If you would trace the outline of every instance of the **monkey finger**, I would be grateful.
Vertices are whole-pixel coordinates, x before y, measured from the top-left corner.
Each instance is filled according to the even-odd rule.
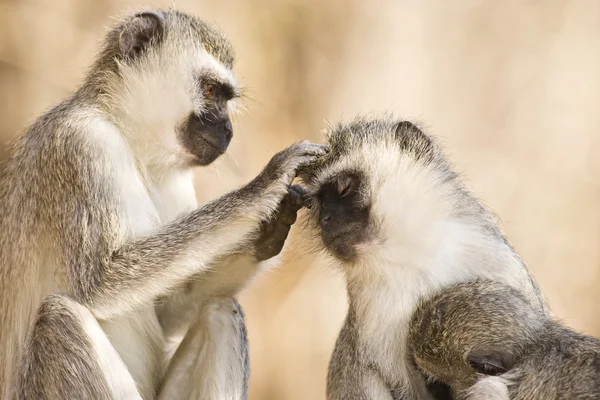
[[[303,175],[303,170],[309,168],[320,158],[324,156],[329,152],[329,148],[323,145],[306,142],[301,142],[299,147],[300,157],[297,161],[297,165],[295,171],[297,177]]]
[[[276,214],[275,221],[279,222],[286,218],[286,216],[296,212],[296,207],[294,204],[295,201],[293,197],[294,195],[288,192],[283,199],[280,204]]]
[[[307,156],[312,156],[317,157],[325,155],[329,152],[329,147],[325,145],[313,143],[307,141],[303,141],[294,144],[290,147],[296,147],[302,155]]]
[[[261,231],[267,234],[272,234],[275,230],[275,221],[265,221],[262,223],[261,230]]]
[[[309,191],[303,186],[299,184],[295,184],[290,187],[290,188],[293,192],[299,196],[302,202],[309,196]]]
[[[321,144],[312,144],[310,151],[310,155],[316,156],[319,157],[323,156],[329,153],[330,151],[329,147],[325,145]]]
[[[278,220],[279,223],[284,224],[290,226],[294,224],[296,222],[297,218],[297,210],[289,210],[286,212],[281,214],[280,218]]]
[[[299,209],[303,206],[305,201],[305,197],[307,197],[307,190],[301,186],[296,184],[297,185],[292,185],[288,190],[288,194],[289,194],[292,205],[296,206],[298,210]]]
[[[283,223],[290,225],[294,224],[296,222],[298,210],[303,207],[303,203],[301,198],[299,194],[290,189],[290,190],[285,200],[281,205],[281,209],[278,215],[278,222]]]
[[[297,177],[304,179],[310,172],[314,170],[319,161],[320,156],[314,156],[310,157],[305,157],[299,164],[295,172]]]
[[[303,205],[308,209],[312,209],[313,203],[313,199],[309,197],[305,200]]]
[[[274,237],[276,238],[285,240],[287,237],[289,233],[291,226],[292,225],[282,224],[278,224],[275,229]]]
[[[291,187],[295,190],[294,191],[298,193],[302,202],[302,206],[307,207],[305,208],[311,209],[313,204],[313,198],[310,193],[309,190],[302,186],[298,184],[296,184]]]
[[[302,207],[302,199],[300,198],[300,194],[290,187],[287,194],[285,195],[280,204],[277,213],[277,215],[284,213],[294,212],[298,210],[298,209]]]

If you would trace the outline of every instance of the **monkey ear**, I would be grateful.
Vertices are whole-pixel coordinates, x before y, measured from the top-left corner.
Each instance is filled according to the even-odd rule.
[[[435,153],[435,147],[432,138],[419,129],[416,125],[408,121],[401,121],[395,125],[395,137],[402,149],[412,151],[418,158],[433,158]]]
[[[150,11],[137,13],[130,21],[126,22],[120,34],[119,41],[119,49],[123,59],[132,60],[139,56],[151,44],[157,44],[163,39],[165,27],[164,17],[158,13]]]
[[[421,132],[419,128],[416,125],[409,121],[402,121],[398,123],[397,124],[395,129],[397,134],[416,132]]]
[[[395,127],[395,134],[397,138],[401,141],[408,141],[418,139],[427,143],[431,146],[431,138],[427,135],[413,123],[409,121],[402,121],[397,123]]]
[[[509,355],[497,353],[488,353],[484,354],[475,352],[468,355],[468,361],[471,367],[477,372],[485,375],[494,376],[505,373],[509,369],[510,359]]]

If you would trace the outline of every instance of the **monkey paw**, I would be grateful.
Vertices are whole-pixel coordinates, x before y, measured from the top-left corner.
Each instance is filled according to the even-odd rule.
[[[263,261],[278,255],[281,251],[287,238],[291,226],[295,223],[297,216],[297,212],[303,207],[306,193],[304,188],[298,185],[294,185],[288,189],[288,192],[280,203],[277,210],[272,218],[261,223],[258,239],[254,242],[254,252],[255,256],[258,261]]]
[[[301,169],[307,167],[326,154],[329,150],[325,145],[315,144],[305,141],[301,141],[293,144],[287,148],[274,155],[255,181],[259,188],[265,188],[275,184],[284,191],[287,189],[298,173]]]

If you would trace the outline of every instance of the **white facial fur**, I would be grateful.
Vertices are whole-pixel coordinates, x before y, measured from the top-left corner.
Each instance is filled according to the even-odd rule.
[[[169,167],[186,165],[193,157],[177,140],[176,127],[193,112],[201,114],[205,106],[203,98],[200,94],[199,81],[201,74],[208,73],[237,88],[237,84],[231,71],[218,61],[202,47],[195,47],[182,43],[174,43],[167,41],[157,49],[152,49],[131,65],[123,63],[119,66],[122,78],[117,87],[111,88],[109,95],[118,119],[117,124],[130,142],[132,148],[136,150],[136,157],[141,164],[160,169]]]

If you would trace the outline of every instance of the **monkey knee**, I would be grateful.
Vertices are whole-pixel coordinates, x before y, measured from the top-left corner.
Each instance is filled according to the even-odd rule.
[[[68,296],[63,294],[51,294],[45,298],[39,306],[30,341],[30,346],[41,353],[57,354],[59,349],[63,349],[71,351],[78,346],[88,345],[86,331],[84,322],[87,317],[94,318],[89,311],[83,306]]]
[[[232,298],[231,301],[232,311],[234,315],[239,315],[239,319],[240,317],[243,321],[245,319],[245,315],[243,311],[243,309],[239,303],[235,298]]]
[[[245,321],[245,316],[241,306],[234,297],[216,300],[210,307],[208,320],[210,333],[214,340],[219,341],[225,340],[227,344],[225,347],[229,347],[237,356],[232,358],[241,357],[246,365],[248,361],[248,344],[247,331]]]
[[[34,332],[36,334],[32,336],[32,341],[41,340],[46,338],[55,341],[61,338],[54,336],[53,332],[60,332],[61,334],[70,335],[74,334],[78,329],[77,327],[81,325],[81,317],[90,311],[88,310],[73,299],[64,294],[51,294],[42,301],[38,309],[34,327]]]
[[[240,324],[244,325],[244,320],[245,316],[242,307],[236,299],[232,298],[223,298],[212,301],[208,306],[209,320],[213,323],[219,325],[224,325],[239,326]]]
[[[40,304],[38,308],[38,319],[42,318],[47,319],[65,318],[69,315],[75,315],[79,314],[81,309],[86,309],[82,305],[68,295],[60,293],[54,293],[47,296]]]
[[[18,372],[15,380],[14,397],[19,399],[38,398],[87,398],[110,399],[111,395],[94,353],[91,341],[86,329],[85,318],[92,315],[87,309],[65,294],[53,294],[46,297],[39,306],[36,318],[26,346],[22,353]]]

